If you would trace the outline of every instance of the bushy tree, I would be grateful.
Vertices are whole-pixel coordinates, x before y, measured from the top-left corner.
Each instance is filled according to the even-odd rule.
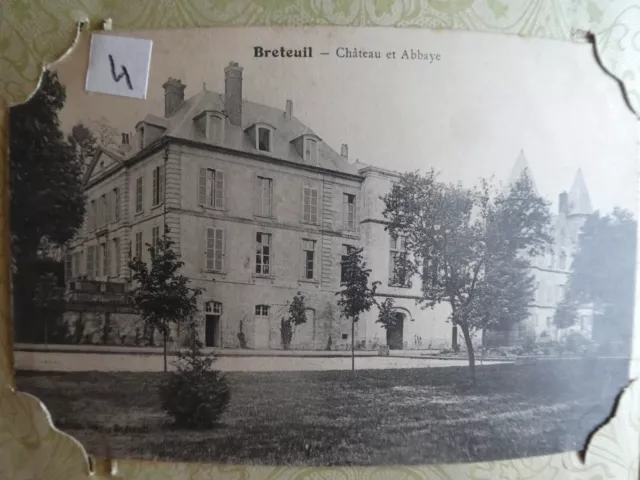
[[[205,429],[214,427],[228,406],[231,395],[229,385],[224,375],[212,367],[215,360],[213,353],[209,355],[204,354],[202,350],[203,345],[199,339],[195,326],[191,324],[187,351],[178,351],[178,359],[175,363],[176,371],[169,373],[165,380],[160,386],[159,393],[161,401],[162,409],[170,415],[178,426],[195,429]]]
[[[303,324],[307,322],[305,298],[301,292],[297,292],[289,306],[288,311],[288,317],[281,320],[281,341],[284,349],[288,349],[291,343],[295,331],[295,327]]]
[[[386,298],[383,302],[378,304],[379,313],[376,322],[381,324],[382,327],[386,329],[395,327],[398,318],[397,313],[394,309],[394,300],[391,298]]]
[[[56,74],[46,71],[43,76],[40,87],[30,100],[11,109],[9,116],[10,148],[10,217],[12,237],[12,251],[14,310],[17,338],[28,342],[32,333],[42,330],[36,324],[38,317],[35,313],[34,290],[37,280],[37,268],[40,247],[44,242],[53,247],[59,249],[72,239],[82,224],[85,210],[85,199],[82,181],[82,164],[79,156],[67,141],[60,127],[58,115],[66,100],[65,88],[61,85]]]
[[[163,236],[157,240],[157,245],[146,244],[151,259],[149,265],[137,257],[132,259],[129,265],[133,273],[132,277],[136,285],[131,294],[133,304],[145,323],[150,327],[150,335],[152,340],[154,330],[160,331],[163,336],[164,358],[164,370],[167,371],[167,342],[171,324],[177,324],[185,321],[197,313],[197,299],[201,293],[201,289],[189,287],[189,278],[179,273],[184,264],[173,247],[174,243],[169,237],[170,229],[165,225]]]
[[[403,235],[408,254],[404,259],[409,278],[419,277],[421,281],[421,297],[417,302],[427,309],[445,301],[451,308],[450,321],[462,331],[468,355],[471,376],[475,379],[475,357],[472,340],[475,332],[493,328],[506,327],[528,318],[527,306],[533,299],[533,279],[528,270],[530,257],[539,254],[551,240],[549,233],[550,214],[548,202],[537,195],[526,172],[515,182],[499,192],[484,180],[477,188],[471,188],[439,181],[436,172],[432,170],[423,175],[418,172],[405,174],[383,199],[385,206],[383,214],[388,222],[387,228],[392,236]]]
[[[591,305],[600,315],[600,321],[607,333],[604,340],[625,339],[631,334],[633,320],[636,256],[636,233],[637,223],[632,213],[621,209],[615,209],[612,213],[605,215],[596,212],[587,218],[578,237],[578,247],[572,262],[570,276],[565,293],[566,303],[575,306],[570,310],[559,310],[556,315],[556,323],[560,328],[573,325],[577,316],[577,309],[575,305]]]
[[[369,278],[371,270],[367,268],[362,256],[363,248],[351,248],[342,263],[343,277],[341,284],[342,289],[335,294],[340,297],[337,303],[341,310],[342,316],[351,321],[351,337],[352,371],[355,371],[355,324],[359,319],[361,314],[371,309],[375,302],[375,296],[377,288],[380,282],[373,282],[369,287]]]

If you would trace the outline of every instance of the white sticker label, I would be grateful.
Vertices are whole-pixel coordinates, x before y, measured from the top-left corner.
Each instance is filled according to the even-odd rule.
[[[152,44],[151,40],[97,34],[93,34],[91,40],[89,63],[86,81],[86,90],[96,92],[137,98],[146,99],[151,56]]]

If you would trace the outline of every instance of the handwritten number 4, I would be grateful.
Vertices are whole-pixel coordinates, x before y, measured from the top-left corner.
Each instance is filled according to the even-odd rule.
[[[121,65],[121,73],[116,74],[115,67],[115,63],[112,55],[110,54],[108,55],[111,69],[111,73],[113,78],[116,83],[120,81],[124,77],[128,87],[131,91],[133,88],[130,77],[128,73],[127,68],[123,65]]]

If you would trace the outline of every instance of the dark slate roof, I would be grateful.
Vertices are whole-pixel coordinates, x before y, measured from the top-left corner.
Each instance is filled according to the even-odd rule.
[[[286,119],[284,110],[246,100],[243,100],[242,111],[242,127],[236,127],[226,120],[223,147],[244,152],[263,155],[303,164],[310,164],[304,160],[291,141],[306,133],[321,137],[296,118]],[[196,135],[194,118],[205,111],[215,111],[224,112],[224,95],[203,88],[200,92],[184,101],[171,116],[165,119],[154,115],[147,115],[143,121],[150,124],[167,128],[162,135],[207,143]],[[319,141],[319,160],[315,166],[343,173],[357,174],[358,168],[350,163],[323,141]],[[259,122],[263,122],[275,127],[272,137],[272,152],[263,152],[256,149],[245,130]]]

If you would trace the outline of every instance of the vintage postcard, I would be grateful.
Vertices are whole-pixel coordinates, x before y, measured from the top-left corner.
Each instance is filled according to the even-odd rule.
[[[79,440],[91,455],[236,464],[303,465],[378,465],[484,461],[542,455],[584,449],[589,435],[611,415],[617,395],[629,382],[633,340],[637,204],[637,138],[635,117],[625,104],[618,84],[599,67],[591,45],[458,32],[353,28],[277,29],[244,28],[111,33],[84,39],[73,54],[46,74],[36,95],[10,111],[13,301],[17,387],[42,399],[56,426]]]

